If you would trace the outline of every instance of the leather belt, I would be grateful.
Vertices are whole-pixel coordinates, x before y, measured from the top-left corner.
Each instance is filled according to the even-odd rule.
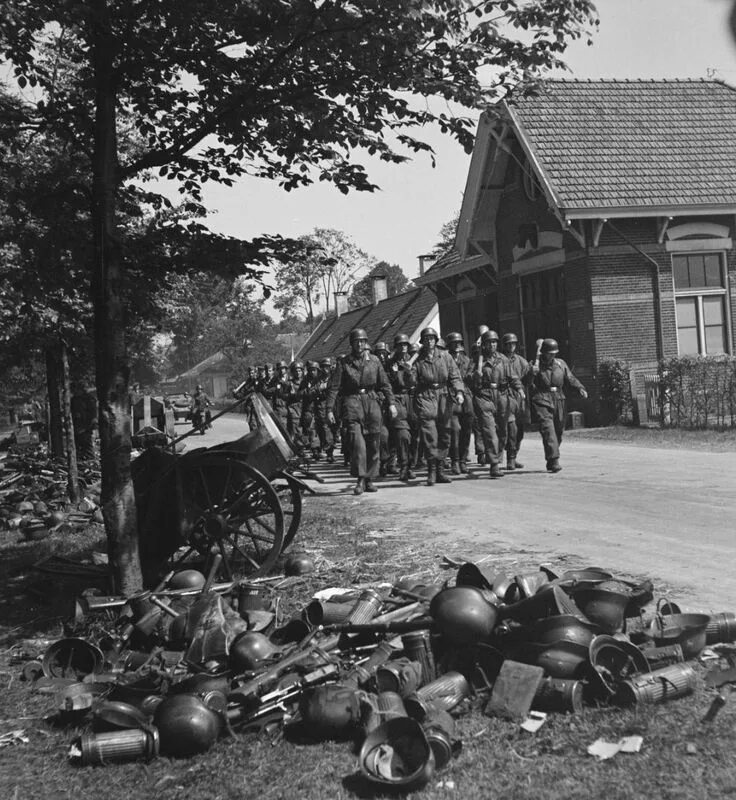
[[[558,391],[558,387],[550,387],[550,391],[552,392],[556,392]]]
[[[493,389],[497,389],[498,388],[498,384],[492,383],[490,385],[489,383],[489,388]]]
[[[360,388],[357,392],[359,394],[366,394],[369,390],[364,388]]]

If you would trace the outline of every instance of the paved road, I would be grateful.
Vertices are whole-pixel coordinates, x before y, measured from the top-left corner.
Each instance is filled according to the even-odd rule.
[[[415,530],[439,543],[444,537],[462,541],[469,555],[476,557],[492,553],[495,547],[513,547],[538,553],[541,561],[561,553],[629,574],[650,576],[657,586],[666,587],[689,607],[715,611],[736,609],[736,454],[649,448],[566,438],[562,451],[563,471],[556,475],[546,473],[540,439],[532,433],[523,447],[524,469],[493,482],[487,477],[487,468],[473,467],[471,477],[455,478],[452,484],[427,488],[419,478],[408,486],[391,479],[379,483],[379,492],[355,498],[351,492],[352,481],[341,465],[320,464],[318,470],[326,482],[315,487],[325,502],[341,502],[344,497],[363,524]],[[234,438],[246,429],[241,419],[224,416],[206,436],[192,437],[198,446]]]

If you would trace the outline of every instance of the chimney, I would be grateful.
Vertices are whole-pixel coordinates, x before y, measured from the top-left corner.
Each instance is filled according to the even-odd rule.
[[[433,262],[437,260],[437,254],[424,254],[418,256],[419,266],[419,277],[423,277],[425,272],[425,265],[427,261]]]
[[[334,293],[334,298],[336,314],[336,317],[339,317],[343,314],[348,310],[347,291],[339,291]]]
[[[375,275],[371,277],[372,283],[373,305],[376,305],[383,300],[387,299],[388,295],[387,278],[382,275]]]

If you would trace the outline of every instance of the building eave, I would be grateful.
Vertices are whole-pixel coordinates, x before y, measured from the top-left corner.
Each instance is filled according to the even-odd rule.
[[[581,208],[568,207],[560,209],[562,215],[565,219],[574,220],[617,218],[637,218],[730,215],[736,214],[736,205],[706,204],[702,205],[679,205],[675,206],[659,205],[617,207]]]

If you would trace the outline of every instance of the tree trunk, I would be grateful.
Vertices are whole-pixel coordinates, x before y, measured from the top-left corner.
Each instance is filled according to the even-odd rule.
[[[118,159],[116,129],[116,93],[113,68],[118,43],[112,34],[107,0],[91,0],[90,32],[95,100],[95,137],[93,159],[94,180],[92,210],[94,257],[91,282],[95,325],[94,336],[101,458],[102,485],[101,500],[108,545],[108,554],[115,591],[128,595],[143,587],[139,553],[135,498],[131,472],[131,433],[128,388],[129,370],[124,338],[124,316],[120,290],[122,266],[115,222],[118,181]]]
[[[61,407],[68,476],[67,485],[67,491],[70,501],[75,504],[79,502],[80,498],[78,465],[73,420],[71,412],[71,398],[68,356],[66,344],[62,340],[59,344],[58,352],[59,352],[58,364],[60,368]]]
[[[57,347],[48,346],[45,351],[46,371],[49,412],[49,445],[51,454],[54,459],[63,459],[65,455],[63,436],[59,371]]]

